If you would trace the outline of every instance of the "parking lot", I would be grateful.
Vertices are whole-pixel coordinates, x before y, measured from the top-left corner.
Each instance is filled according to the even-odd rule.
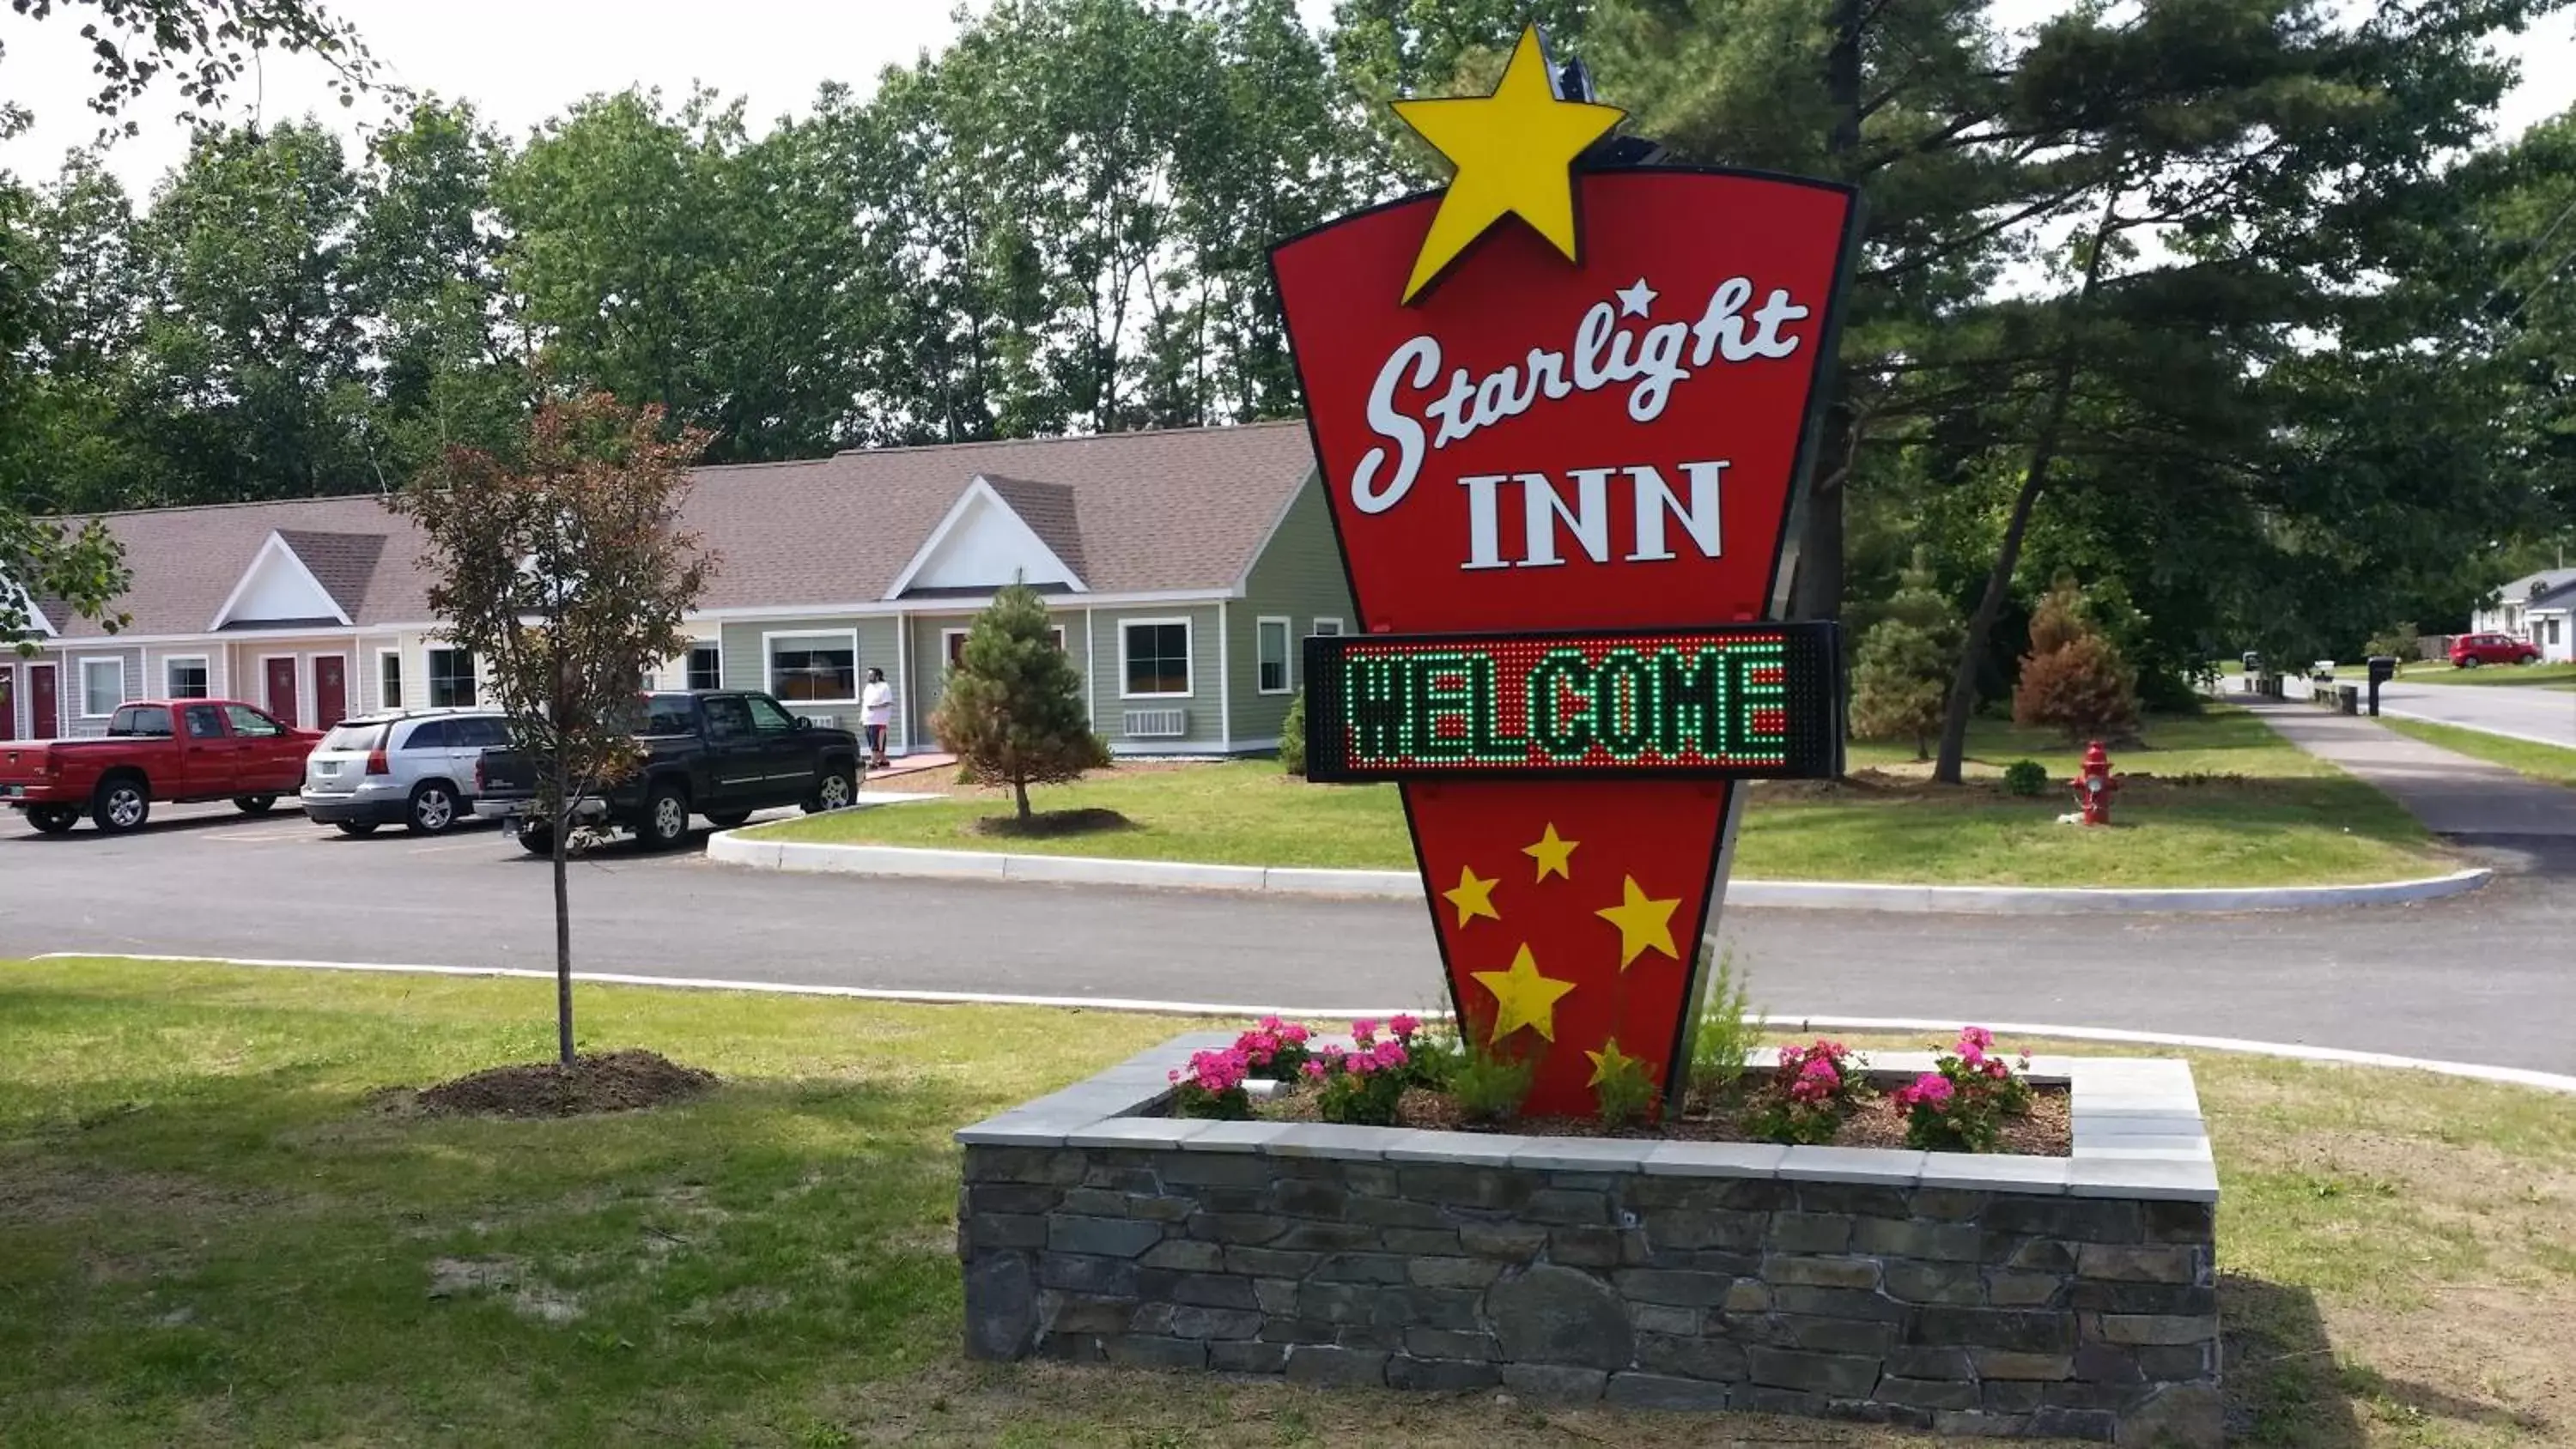
[[[700,820],[683,849],[648,854],[623,839],[576,857],[571,876],[577,966],[593,971],[895,989],[1253,1002],[1292,982],[1303,1001],[1376,1003],[1389,953],[1402,956],[1407,981],[1438,983],[1438,964],[1416,904],[1271,902],[1219,896],[767,874],[712,865],[703,855],[709,828]],[[551,969],[554,933],[547,864],[488,823],[425,839],[392,828],[358,839],[309,823],[289,806],[259,818],[219,805],[156,807],[149,824],[129,835],[105,836],[86,823],[65,836],[40,836],[14,812],[0,811],[0,958],[66,951],[219,956],[243,959]],[[1211,997],[1210,962],[1244,962],[1254,955],[1263,969],[1224,972],[1226,995]],[[1344,928],[1338,933],[1313,929],[1319,907]]]

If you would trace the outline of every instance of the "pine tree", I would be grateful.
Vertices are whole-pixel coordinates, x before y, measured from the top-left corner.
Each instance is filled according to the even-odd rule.
[[[1021,582],[1004,587],[971,627],[930,726],[944,747],[957,755],[969,780],[1012,787],[1019,822],[1031,819],[1028,785],[1068,782],[1110,762],[1106,745],[1088,726],[1080,674],[1057,644],[1042,596]]]
[[[2123,661],[2116,646],[2084,615],[2082,595],[2071,582],[2060,582],[2043,601],[2030,626],[2032,650],[2023,660],[2014,698],[2015,723],[2058,727],[2072,740],[2088,735],[2124,733],[2134,728],[2138,713],[2134,673]]]
[[[1920,759],[1929,757],[1929,743],[1940,727],[1948,684],[1963,631],[1956,609],[1937,590],[1926,550],[1917,548],[1912,565],[1900,573],[1901,587],[1888,603],[1887,616],[1867,632],[1859,650],[1854,679],[1852,726],[1855,737],[1871,740],[1914,738]]]

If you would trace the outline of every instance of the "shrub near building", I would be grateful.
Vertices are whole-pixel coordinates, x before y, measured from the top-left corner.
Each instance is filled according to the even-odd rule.
[[[2014,697],[2014,718],[2017,725],[2058,727],[2070,741],[2093,735],[2121,736],[2134,732],[2138,716],[2135,672],[2126,665],[2115,645],[2085,615],[2081,593],[2070,583],[2061,583],[2044,599],[2030,626],[2031,650],[2023,659]]]
[[[957,755],[966,777],[978,783],[1012,788],[1018,822],[1025,828],[1033,817],[1026,790],[1030,784],[1066,783],[1110,763],[1107,745],[1090,729],[1084,704],[1082,677],[1057,643],[1043,597],[1022,582],[1003,587],[971,627],[930,725],[943,746]]]

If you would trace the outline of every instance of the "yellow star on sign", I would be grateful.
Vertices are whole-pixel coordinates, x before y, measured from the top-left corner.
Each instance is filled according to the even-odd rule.
[[[1459,884],[1454,889],[1442,892],[1442,896],[1456,907],[1458,927],[1462,928],[1473,918],[1480,916],[1500,921],[1501,916],[1490,900],[1498,879],[1476,877],[1471,868],[1462,866]]]
[[[1394,102],[1399,117],[1453,163],[1455,171],[1419,253],[1402,300],[1408,303],[1506,213],[1518,215],[1569,260],[1579,260],[1571,167],[1574,160],[1625,116],[1620,108],[1559,99],[1536,27],[1526,27],[1495,90],[1489,96]]]
[[[1499,1008],[1488,1041],[1496,1041],[1526,1025],[1536,1030],[1544,1038],[1553,1043],[1553,1006],[1557,1000],[1575,988],[1576,982],[1543,977],[1537,970],[1530,948],[1523,943],[1508,971],[1470,973],[1495,996]]]
[[[1622,938],[1622,971],[1648,948],[1678,960],[1678,953],[1669,923],[1680,902],[1679,898],[1660,900],[1649,899],[1633,877],[1624,877],[1623,900],[1620,905],[1599,910],[1595,914],[1619,927]]]
[[[1627,1056],[1621,1052],[1614,1036],[1606,1041],[1603,1051],[1585,1051],[1586,1057],[1594,1064],[1594,1070],[1586,1085],[1597,1086],[1608,1080],[1622,1076],[1638,1065],[1640,1059]]]
[[[1570,856],[1581,842],[1561,840],[1553,823],[1549,822],[1541,839],[1523,851],[1537,862],[1536,880],[1543,881],[1552,873],[1570,880]]]

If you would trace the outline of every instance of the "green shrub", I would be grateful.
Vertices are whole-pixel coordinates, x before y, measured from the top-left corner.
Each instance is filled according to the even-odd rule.
[[[1284,773],[1302,778],[1306,772],[1306,715],[1304,694],[1301,689],[1293,697],[1282,724],[1278,758]]]
[[[1863,740],[1914,740],[1920,758],[1928,758],[1930,741],[1940,732],[1949,686],[1964,632],[1953,607],[1936,589],[1927,551],[1918,547],[1912,566],[1901,573],[1902,586],[1889,602],[1887,616],[1863,634],[1854,668],[1850,717],[1852,735]]]
[[[1468,1122],[1485,1125],[1507,1122],[1517,1116],[1531,1089],[1536,1067],[1535,1059],[1509,1048],[1498,1048],[1488,1040],[1490,1021],[1468,1021],[1443,1043],[1439,1071],[1440,1082]]]
[[[1598,1120],[1605,1127],[1613,1130],[1646,1120],[1653,1114],[1657,1088],[1644,1060],[1623,1054],[1612,1040],[1596,1060],[1592,1086],[1595,1094]]]
[[[1704,1103],[1732,1089],[1744,1075],[1747,1056],[1765,1025],[1763,1017],[1751,1007],[1748,982],[1734,968],[1732,947],[1716,955],[1712,965],[1712,948],[1703,941],[1699,951],[1699,965],[1706,983],[1700,1023],[1693,1040],[1692,1060],[1689,1065],[1688,1093],[1693,1100]]]
[[[2003,786],[2007,793],[2015,796],[2031,798],[2040,797],[2046,793],[2051,783],[2049,770],[2037,760],[2020,759],[2007,766],[2003,776]]]

